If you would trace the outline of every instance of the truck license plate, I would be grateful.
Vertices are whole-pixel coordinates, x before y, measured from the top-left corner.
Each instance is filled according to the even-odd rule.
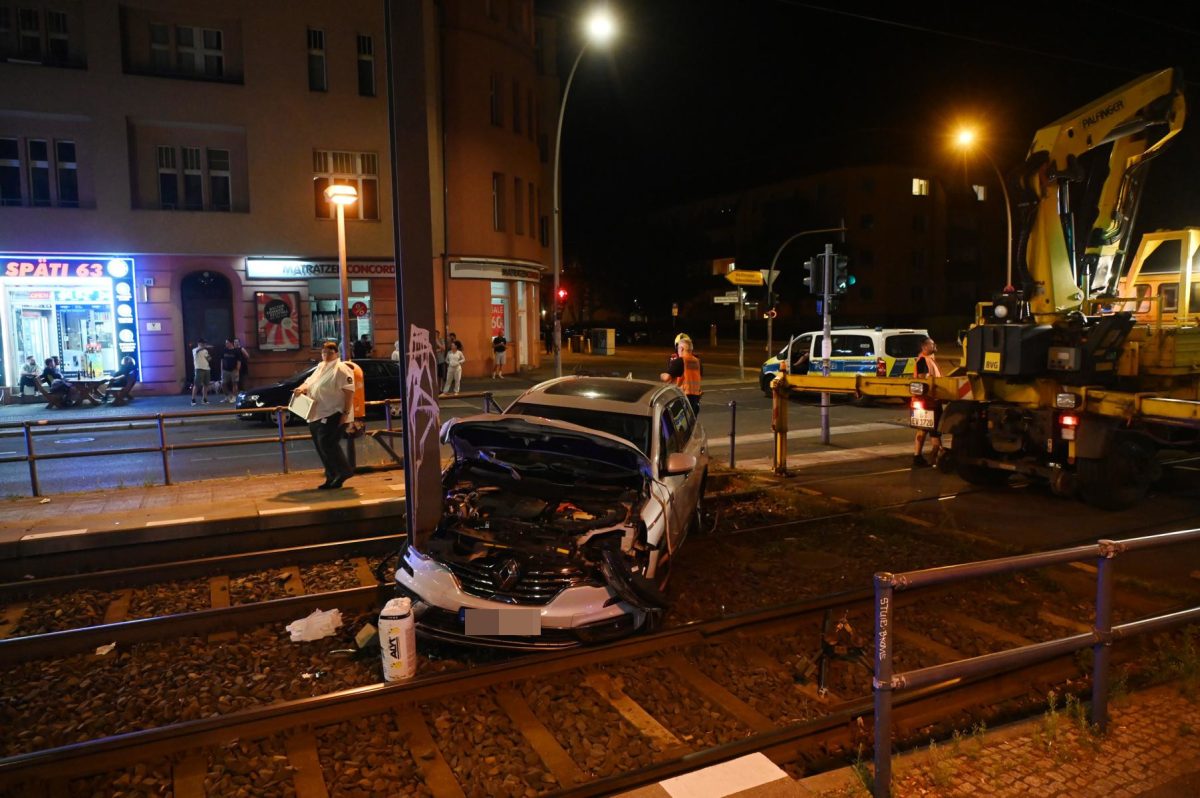
[[[935,412],[931,409],[923,409],[912,408],[910,418],[910,426],[918,428],[929,429],[933,429],[935,424]]]

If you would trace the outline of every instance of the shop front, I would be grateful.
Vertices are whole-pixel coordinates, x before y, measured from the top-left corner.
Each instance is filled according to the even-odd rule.
[[[307,357],[326,340],[339,341],[341,336],[341,304],[338,262],[249,257],[245,261],[246,287],[253,290],[257,331],[257,347],[260,352],[303,352]],[[372,356],[389,358],[396,332],[395,311],[395,263],[356,261],[347,263],[349,335],[355,342],[365,337],[372,343]]]
[[[542,275],[541,267],[535,264],[479,258],[471,259],[462,258],[449,261],[449,277],[454,283],[450,292],[451,308],[449,329],[477,353],[477,360],[472,364],[470,348],[463,373],[469,376],[488,374],[492,369],[490,340],[502,334],[508,342],[506,372],[515,372],[537,365],[540,350],[538,346],[538,320],[530,311],[538,307],[538,292]],[[477,324],[468,309],[486,303],[485,324]]]
[[[134,293],[134,260],[130,258],[91,257],[64,257],[48,255],[0,255],[0,353],[0,385],[16,385],[27,357],[33,357],[40,369],[48,357],[57,357],[67,376],[99,377],[114,371],[126,354],[140,363],[137,327],[137,306]]]

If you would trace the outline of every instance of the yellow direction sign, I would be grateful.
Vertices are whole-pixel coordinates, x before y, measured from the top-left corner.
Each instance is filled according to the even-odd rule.
[[[725,278],[732,284],[742,286],[760,286],[764,285],[763,275],[759,270],[735,270],[725,274]]]

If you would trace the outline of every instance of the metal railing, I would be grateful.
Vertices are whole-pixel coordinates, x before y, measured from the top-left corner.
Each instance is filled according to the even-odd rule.
[[[893,574],[884,572],[875,574],[875,643],[874,710],[875,758],[874,797],[890,796],[892,708],[894,690],[917,689],[949,680],[984,675],[1012,667],[1030,665],[1093,646],[1093,685],[1091,720],[1101,731],[1107,730],[1110,647],[1116,640],[1200,620],[1200,606],[1112,626],[1113,560],[1119,554],[1200,540],[1200,528],[1116,541],[1100,540],[1097,544],[1053,551]],[[1095,619],[1092,631],[893,675],[893,598],[896,591],[924,587],[1092,559],[1097,559],[1097,582]]]
[[[15,431],[24,440],[25,454],[0,456],[0,464],[23,462],[28,464],[30,486],[33,497],[42,496],[38,471],[39,462],[71,458],[149,454],[160,453],[163,485],[172,485],[170,457],[171,452],[232,446],[279,444],[281,473],[290,473],[287,443],[310,440],[309,434],[289,434],[285,431],[289,412],[286,406],[247,409],[208,410],[92,418],[85,417],[57,420],[42,419],[0,424],[0,434],[7,430]],[[62,427],[133,424],[149,424],[157,430],[158,446],[136,446],[65,452],[38,451],[34,440],[41,435],[58,434]],[[168,428],[190,420],[213,417],[243,417],[249,415],[273,415],[276,428],[275,435],[226,439],[218,441],[169,442]],[[403,455],[397,452],[392,440],[403,435],[403,429],[394,427],[394,422],[401,399],[366,401],[367,408],[383,406],[384,428],[367,431],[366,435],[382,448],[392,460],[389,468],[403,467]],[[502,412],[491,391],[459,393],[452,399],[484,398],[484,413]]]

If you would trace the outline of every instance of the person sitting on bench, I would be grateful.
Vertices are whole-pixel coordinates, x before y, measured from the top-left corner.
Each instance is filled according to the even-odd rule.
[[[27,387],[33,390],[35,396],[39,393],[38,386],[39,371],[36,364],[36,358],[31,355],[26,358],[26,362],[23,366],[19,382],[19,390],[22,398]]]
[[[114,405],[118,405],[130,400],[133,387],[138,381],[138,372],[136,361],[130,355],[122,358],[120,367],[114,374],[107,386],[108,391],[115,392]]]
[[[49,407],[71,407],[75,403],[71,384],[66,380],[54,357],[45,359],[45,367],[40,376],[39,387],[46,396]],[[42,382],[46,384],[48,388],[41,387]]]

